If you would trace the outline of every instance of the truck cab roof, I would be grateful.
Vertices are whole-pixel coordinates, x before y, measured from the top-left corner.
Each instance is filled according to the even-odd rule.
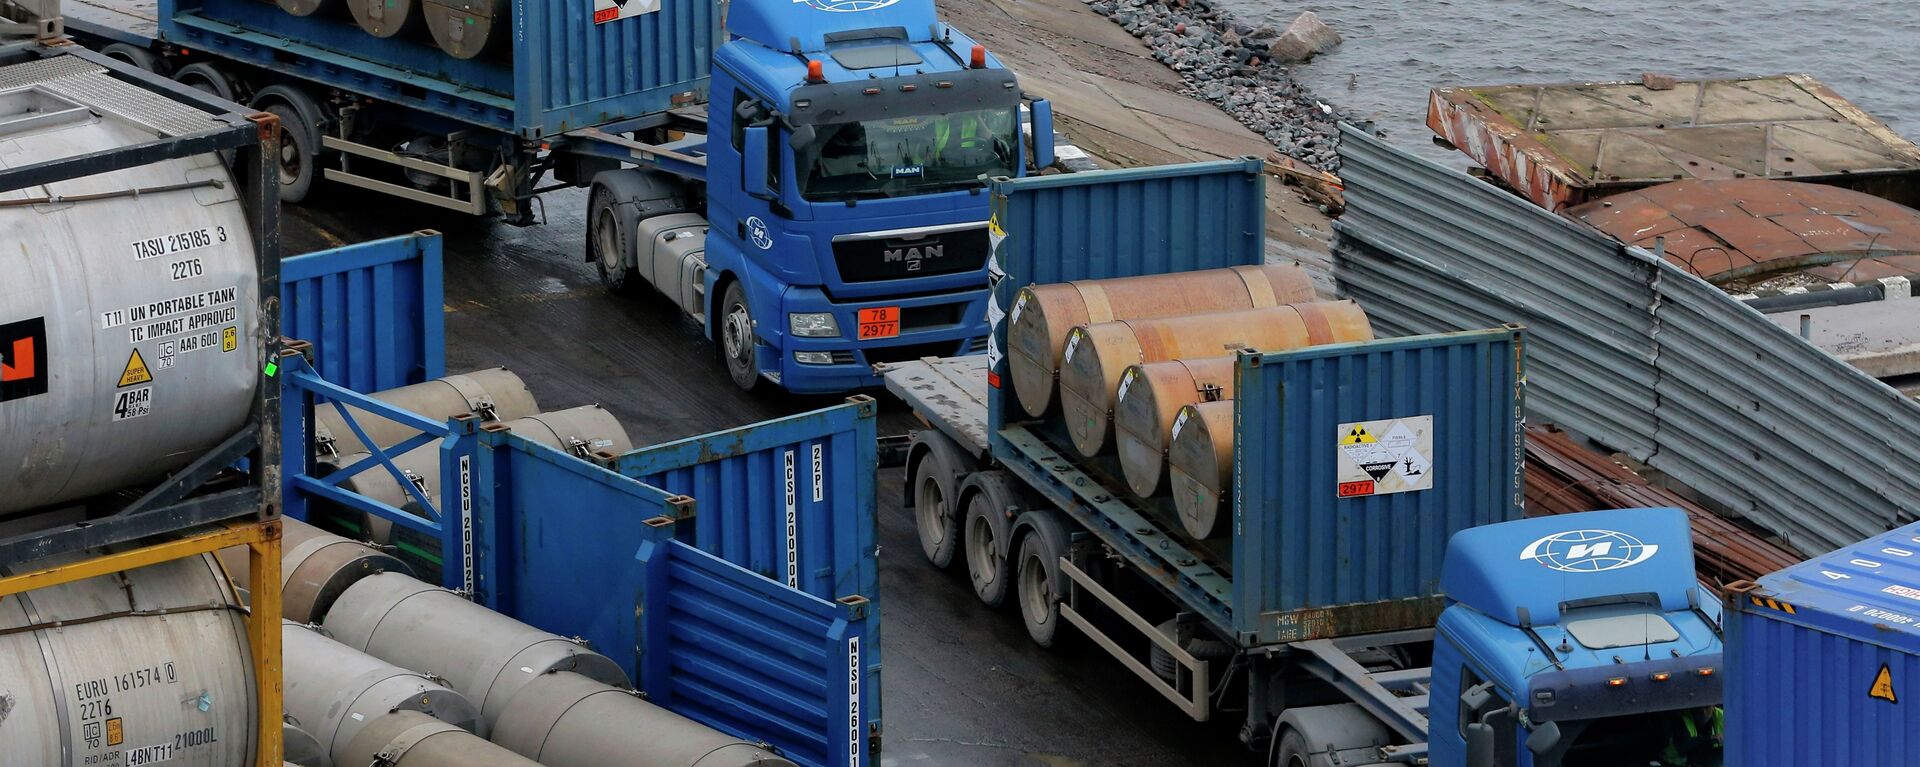
[[[1012,74],[989,52],[982,70],[970,68],[973,39],[938,20],[932,0],[740,0],[734,3],[727,23],[733,40],[719,51],[715,60],[748,86],[777,101],[781,113],[791,113],[796,91],[808,86],[808,62],[819,62],[827,86],[847,86],[857,83],[884,85],[889,100],[935,99],[933,87],[902,91],[896,86],[926,75],[949,75],[944,79],[991,80],[994,86],[1015,82]],[[899,114],[915,113],[909,106]]]

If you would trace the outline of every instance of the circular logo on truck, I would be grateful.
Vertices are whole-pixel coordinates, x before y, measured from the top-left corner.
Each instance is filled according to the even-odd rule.
[[[896,4],[900,0],[792,0],[797,4],[805,4],[815,9],[830,12],[857,12],[875,10]]]
[[[1657,553],[1659,545],[1645,543],[1631,535],[1615,531],[1590,529],[1559,532],[1536,540],[1521,552],[1520,559],[1534,561],[1549,568],[1565,572],[1586,573],[1609,571],[1633,566],[1648,560]]]
[[[747,219],[746,223],[747,233],[752,244],[760,250],[770,250],[773,244],[771,235],[766,223],[758,217],[754,216]]]

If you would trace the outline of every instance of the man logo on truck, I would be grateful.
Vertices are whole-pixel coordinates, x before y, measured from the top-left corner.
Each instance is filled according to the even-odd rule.
[[[1524,560],[1533,560],[1549,568],[1565,572],[1588,573],[1609,571],[1633,566],[1651,559],[1659,549],[1658,545],[1645,543],[1631,535],[1611,530],[1576,530],[1560,532],[1540,538],[1525,548],[1519,557]]]
[[[895,4],[900,0],[791,0],[796,4],[805,4],[817,10],[832,12],[857,12],[881,9]]]
[[[907,266],[907,271],[919,271],[923,260],[937,259],[944,257],[944,245],[933,245],[893,248],[888,248],[883,251],[883,262],[889,263],[898,262],[905,262]]]

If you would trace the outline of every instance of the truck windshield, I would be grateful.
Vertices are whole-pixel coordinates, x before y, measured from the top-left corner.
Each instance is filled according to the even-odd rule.
[[[1561,722],[1562,745],[1554,754],[1536,755],[1535,767],[1617,767],[1621,765],[1647,765],[1701,767],[1720,767],[1723,757],[1719,717],[1716,706],[1690,709]]]
[[[934,115],[906,116],[817,126],[815,140],[798,152],[795,166],[806,169],[800,176],[800,191],[807,201],[824,201],[892,197],[951,190],[981,183],[979,179],[1014,174],[1017,157],[1014,109],[996,108]]]

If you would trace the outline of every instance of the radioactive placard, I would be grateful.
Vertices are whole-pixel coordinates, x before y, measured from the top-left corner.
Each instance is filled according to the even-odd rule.
[[[595,24],[602,24],[660,11],[660,0],[593,0],[594,4],[593,20]]]
[[[1339,424],[1336,439],[1337,492],[1339,497],[1346,498],[1428,490],[1433,486],[1432,416],[1414,416],[1403,418]]]
[[[1898,702],[1889,665],[1884,663],[1875,677],[1869,690],[1868,697],[1894,703]]]

